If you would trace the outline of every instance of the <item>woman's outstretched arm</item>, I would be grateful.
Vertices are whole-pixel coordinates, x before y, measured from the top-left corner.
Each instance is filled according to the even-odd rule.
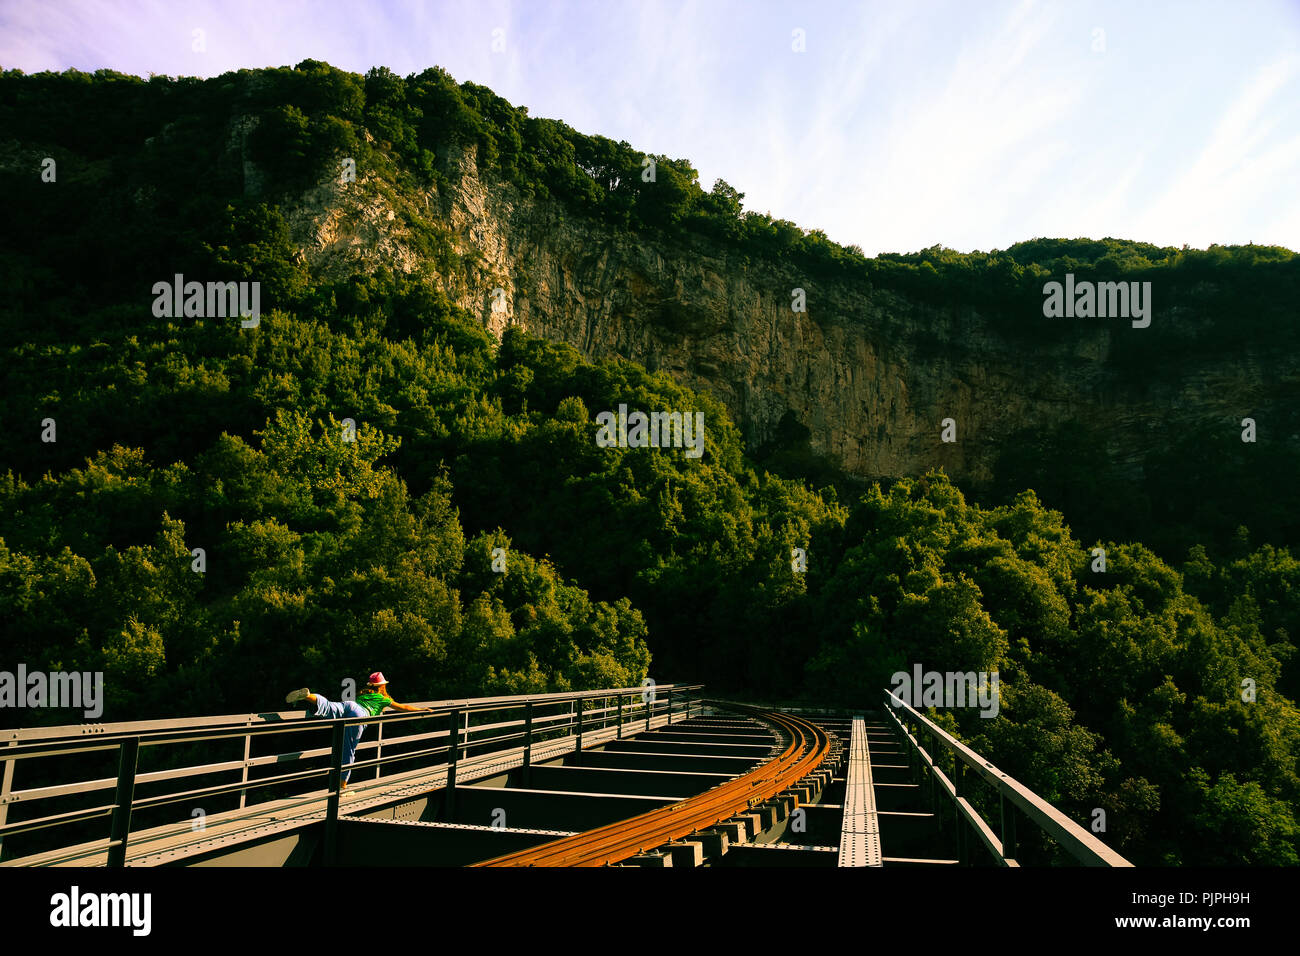
[[[414,712],[420,712],[429,711],[430,708],[421,707],[413,705],[401,704],[391,700],[391,697],[388,707],[399,711]]]

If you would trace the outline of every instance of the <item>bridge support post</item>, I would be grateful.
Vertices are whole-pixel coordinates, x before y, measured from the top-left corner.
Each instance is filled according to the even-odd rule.
[[[1001,835],[1004,860],[1015,860],[1018,852],[1016,825],[1016,807],[1008,802],[1004,795],[1000,797]]]
[[[249,765],[251,757],[251,742],[252,734],[250,733],[245,735],[244,741],[243,758],[244,763],[241,775],[241,783],[247,783],[249,778]],[[244,809],[246,805],[246,800],[247,790],[241,790],[239,800],[239,808]],[[247,723],[251,725],[251,718]]]
[[[940,785],[936,776],[935,787],[935,798],[938,808],[936,812],[940,815],[942,831],[946,838],[952,840],[956,839],[955,831],[957,826],[956,811],[955,805],[948,799],[948,795],[945,788]],[[936,765],[948,775],[951,783],[953,771],[948,768],[946,762],[951,756],[955,765],[955,759],[947,750],[941,750],[942,757],[936,757]],[[937,738],[934,742],[937,748],[941,746]]]
[[[930,770],[929,777],[929,795],[931,807],[939,821],[941,828],[943,824],[942,804],[939,798],[939,785],[937,777],[934,771],[940,769],[940,755],[938,738],[932,734],[929,739]]]
[[[341,720],[335,723],[332,732],[330,771],[328,778],[328,788],[323,855],[323,864],[330,867],[337,861],[338,819],[341,799],[342,765],[346,729]]]
[[[583,720],[584,701],[580,697],[574,701],[575,707],[575,752],[579,752],[582,750]]]
[[[920,740],[914,741],[905,735],[904,740],[908,750],[908,757],[909,771],[911,782],[920,788],[923,784],[924,764],[918,746]],[[911,734],[911,728],[904,725],[905,734]],[[918,793],[922,792],[918,788]]]
[[[672,702],[673,690],[671,686],[667,693],[667,722],[670,726],[672,722]]]
[[[616,739],[622,739],[623,712],[623,703],[622,694],[620,693],[617,697],[617,728]]]
[[[456,791],[456,774],[459,751],[459,732],[460,710],[454,709],[450,712],[448,725],[449,739],[448,764],[445,805],[445,813],[449,821],[454,811]]]
[[[16,760],[5,760],[3,773],[0,777],[0,827],[7,823],[8,798],[12,788],[14,771]],[[17,740],[13,740],[6,746],[11,747],[17,747]],[[4,838],[0,835],[0,848],[3,847]]]
[[[533,717],[534,705],[532,701],[528,701],[525,705],[524,747],[522,771],[522,785],[527,788],[531,786],[531,757],[533,730]]]
[[[108,867],[125,867],[131,819],[140,740],[138,736],[124,740],[120,746],[119,771],[115,795],[115,804],[111,819],[110,839],[115,842],[109,847],[107,861]]]
[[[965,795],[964,779],[967,768],[954,752],[953,757],[954,766],[953,772],[954,800],[953,804],[954,816],[954,825],[959,865],[971,865],[970,852],[970,844],[971,840],[970,825],[962,812],[958,800]]]

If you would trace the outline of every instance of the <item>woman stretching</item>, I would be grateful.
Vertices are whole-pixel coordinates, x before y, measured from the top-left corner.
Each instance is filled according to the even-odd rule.
[[[333,718],[350,717],[376,717],[389,707],[397,711],[422,712],[430,709],[416,706],[397,703],[386,693],[387,682],[382,672],[376,672],[370,675],[365,690],[353,701],[333,701],[304,687],[290,692],[285,698],[287,703],[306,702],[309,717]],[[367,725],[357,724],[345,727],[342,763],[345,768],[352,763],[357,745]],[[346,787],[351,770],[343,770],[342,783]]]

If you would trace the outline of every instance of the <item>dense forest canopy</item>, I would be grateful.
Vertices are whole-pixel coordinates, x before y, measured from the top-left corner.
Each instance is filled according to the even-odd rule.
[[[1033,240],[990,254],[935,249],[871,259],[793,224],[742,209],[742,196],[722,180],[706,193],[688,162],[654,155],[654,182],[643,179],[645,153],[528,113],[435,68],[403,79],[380,67],[361,77],[309,60],[292,69],[242,71],[207,80],[77,73],[0,76],[0,126],[11,143],[0,177],[11,219],[0,241],[5,429],[0,432],[0,666],[106,672],[110,719],[268,709],[301,683],[324,687],[382,666],[405,699],[702,679],[720,692],[871,707],[893,671],[910,667],[1002,674],[1000,716],[944,712],[941,719],[1009,772],[1079,819],[1105,807],[1115,847],[1139,863],[1297,863],[1300,587],[1295,518],[1262,491],[1295,480],[1286,458],[1254,461],[1219,475],[1219,510],[1181,511],[1157,548],[1136,533],[1159,525],[1117,512],[1100,523],[1067,465],[1095,436],[1062,432],[1023,453],[1042,464],[1043,486],[1002,485],[981,500],[937,472],[858,487],[835,476],[762,468],[719,402],[628,362],[590,363],[575,350],[509,329],[498,342],[424,277],[376,270],[339,279],[313,274],[291,242],[285,206],[351,155],[395,189],[417,189],[455,175],[447,150],[473,145],[480,164],[527,195],[555,198],[576,214],[649,236],[727,243],[739,256],[786,261],[925,299],[979,305],[1039,294],[1046,274],[1213,277],[1214,288],[1292,342],[1297,262],[1290,250],[1256,246],[1186,250],[1115,240]],[[261,282],[266,309],[254,329],[224,318],[154,318],[149,288],[176,273]],[[595,415],[625,402],[630,408],[700,410],[707,419],[706,452],[597,446]],[[249,116],[257,190],[227,147],[230,124]],[[1182,449],[1165,466],[1176,503],[1202,493],[1179,469]],[[68,722],[67,713],[6,712],[5,722]],[[57,184],[40,180],[43,157],[57,161]],[[429,257],[449,255],[431,232]]]

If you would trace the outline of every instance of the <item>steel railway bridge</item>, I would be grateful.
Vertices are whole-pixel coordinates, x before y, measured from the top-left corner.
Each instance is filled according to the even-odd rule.
[[[331,720],[307,719],[302,711],[0,731],[0,866],[627,866],[1021,866],[1024,851],[1037,861],[1123,867],[1130,864],[1090,832],[886,691],[875,710],[860,713],[768,708],[705,698],[700,685],[680,685],[430,702],[431,712]],[[345,726],[368,725],[352,764],[342,765]]]

